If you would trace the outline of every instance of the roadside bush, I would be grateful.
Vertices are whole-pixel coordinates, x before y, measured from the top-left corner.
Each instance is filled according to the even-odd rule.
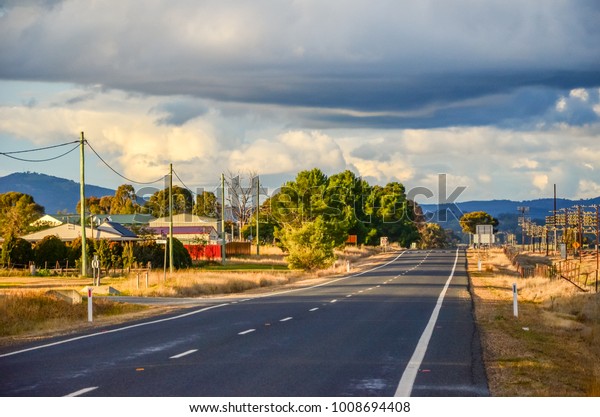
[[[21,238],[13,237],[11,236],[5,240],[2,246],[2,265],[14,266],[15,265],[25,267],[33,260],[34,254],[31,243]]]
[[[57,262],[64,262],[67,255],[67,249],[65,243],[56,236],[47,236],[36,244],[34,248],[36,265],[40,267],[44,266],[46,263],[50,266],[54,265]]]

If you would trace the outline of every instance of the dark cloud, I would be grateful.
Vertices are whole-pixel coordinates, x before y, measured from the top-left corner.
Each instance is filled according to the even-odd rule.
[[[151,95],[186,95],[222,101],[265,104],[316,109],[306,120],[316,126],[435,127],[454,125],[498,125],[527,122],[547,114],[556,96],[575,88],[600,87],[600,6],[597,1],[559,2],[486,1],[418,2],[380,1],[375,7],[368,1],[288,2],[261,0],[251,2],[194,1],[139,3],[131,2],[68,2],[46,1],[4,2],[0,39],[0,78],[94,84]],[[158,123],[180,125],[202,113],[189,105],[171,104],[160,110],[168,113]],[[593,115],[570,118],[575,123],[582,123]],[[327,111],[317,109],[339,109],[373,114]]]
[[[162,125],[170,125],[181,126],[187,122],[208,113],[208,108],[196,101],[190,100],[183,100],[179,101],[175,101],[164,103],[150,111],[153,113],[164,115],[157,120],[157,124]]]

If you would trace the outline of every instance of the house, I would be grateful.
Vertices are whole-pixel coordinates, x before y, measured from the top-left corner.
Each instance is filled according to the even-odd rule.
[[[94,228],[86,227],[86,238],[91,239],[104,239],[112,241],[134,241],[139,239],[135,234],[118,223],[109,222],[105,222],[99,226]],[[77,239],[81,237],[81,226],[79,225],[65,223],[54,227],[22,236],[22,238],[30,242],[36,242],[41,240],[48,236],[54,235],[59,237],[62,241],[69,242]]]
[[[55,214],[51,215],[47,214],[29,224],[33,227],[47,227],[58,226],[64,224],[80,224],[80,214]]]
[[[220,225],[218,220],[213,218],[204,217],[188,214],[179,214],[173,216],[173,236],[179,240],[185,245],[191,245],[200,243],[213,244],[217,243],[219,239],[219,235]],[[159,237],[169,235],[169,229],[170,221],[169,217],[162,217],[149,222],[148,229],[154,232]]]
[[[150,214],[146,214],[137,213],[133,214],[95,214],[91,216],[92,220],[95,225],[99,225],[106,221],[118,223],[124,226],[129,227],[135,226],[139,227],[144,226],[148,226],[148,224],[156,218]]]

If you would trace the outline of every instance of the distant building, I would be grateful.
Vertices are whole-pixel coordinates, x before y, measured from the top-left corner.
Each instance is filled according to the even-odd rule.
[[[80,224],[80,214],[55,214],[51,215],[47,214],[29,224],[33,227],[49,227],[58,226],[64,224]]]
[[[119,224],[112,222],[105,222],[96,228],[86,227],[86,238],[91,239],[104,239],[112,241],[134,241],[139,239],[136,234]],[[65,223],[64,224],[22,236],[22,238],[30,242],[36,242],[41,240],[48,236],[56,236],[63,241],[68,242],[75,240],[81,237],[81,226],[79,225]]]
[[[148,226],[150,222],[157,219],[150,214],[143,214],[137,213],[135,214],[95,214],[91,216],[92,220],[95,225],[99,225],[106,221],[115,222],[127,227],[138,226]]]
[[[173,216],[173,236],[179,240],[185,245],[192,245],[196,243],[204,242],[208,244],[214,244],[218,242],[219,236],[220,222],[214,218],[204,217],[188,214],[179,214]],[[169,217],[162,217],[149,222],[148,229],[155,233],[158,238],[169,235],[169,227],[170,221]]]

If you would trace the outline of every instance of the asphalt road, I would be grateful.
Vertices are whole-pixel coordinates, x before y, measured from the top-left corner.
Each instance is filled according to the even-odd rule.
[[[465,257],[462,251],[443,251],[409,251],[393,254],[376,269],[338,279],[319,286],[252,298],[242,299],[188,309],[181,313],[65,339],[55,339],[0,352],[0,396],[152,396],[265,397],[328,396],[486,396],[488,392],[465,270]]]

